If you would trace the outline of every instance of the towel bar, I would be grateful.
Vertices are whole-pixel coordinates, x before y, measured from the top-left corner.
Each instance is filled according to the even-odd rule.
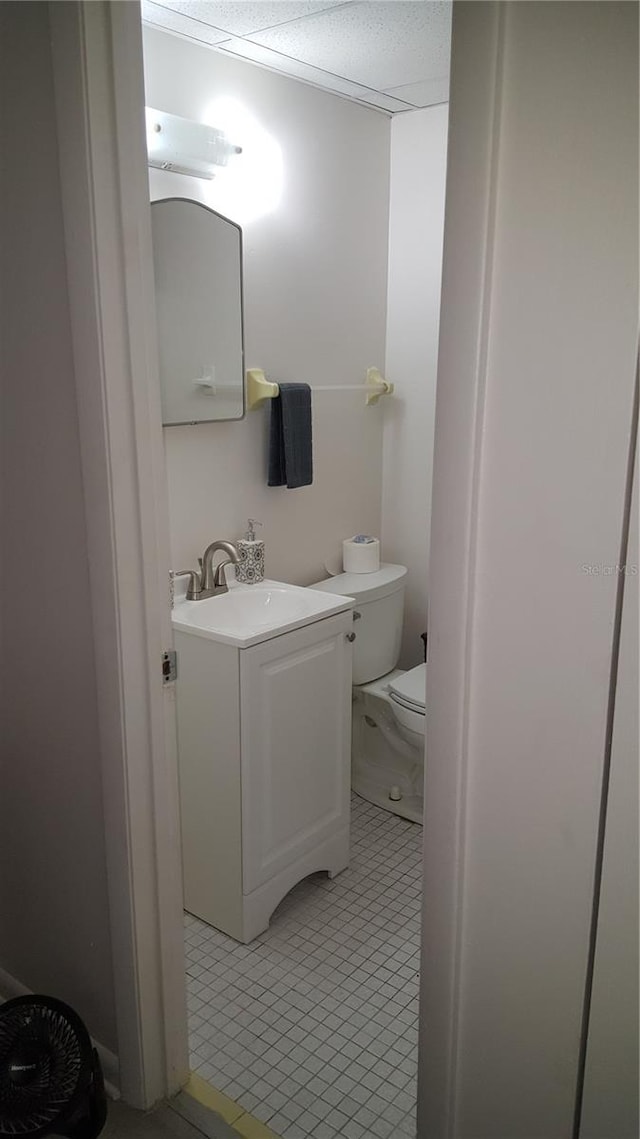
[[[383,395],[391,395],[394,391],[394,384],[386,381],[377,368],[368,368],[365,384],[339,385],[325,385],[313,387],[311,391],[366,391],[366,406],[375,405]],[[266,401],[277,397],[279,393],[279,384],[267,380],[262,369],[248,369],[247,374],[247,409],[252,410],[263,405]]]

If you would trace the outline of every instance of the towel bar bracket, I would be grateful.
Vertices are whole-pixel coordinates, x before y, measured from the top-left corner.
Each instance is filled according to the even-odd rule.
[[[367,406],[377,404],[381,396],[393,394],[394,390],[394,385],[386,380],[381,374],[377,368],[372,367],[367,369],[366,386],[372,390],[367,391],[366,402]]]
[[[247,409],[252,410],[262,405],[268,400],[275,398],[279,395],[279,384],[268,381],[262,369],[248,369],[247,374]]]

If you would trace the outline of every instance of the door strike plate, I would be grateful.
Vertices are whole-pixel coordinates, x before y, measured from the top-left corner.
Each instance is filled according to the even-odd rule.
[[[163,651],[162,658],[162,673],[163,683],[166,684],[173,682],[177,679],[177,654],[175,650]]]

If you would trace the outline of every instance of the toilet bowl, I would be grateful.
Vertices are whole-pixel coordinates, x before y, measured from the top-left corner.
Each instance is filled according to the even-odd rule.
[[[406,671],[396,669],[400,648],[407,569],[402,566],[382,564],[378,571],[364,574],[341,574],[314,584],[312,588],[354,597],[354,628],[352,746],[351,774],[353,790],[364,798],[396,814],[416,822],[422,822],[423,804],[426,664]]]

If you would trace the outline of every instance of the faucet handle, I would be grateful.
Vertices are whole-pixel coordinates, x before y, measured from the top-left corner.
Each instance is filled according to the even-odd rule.
[[[217,565],[214,575],[214,583],[213,587],[215,593],[221,593],[228,592],[228,588],[226,580],[225,568],[234,563],[232,563],[231,559],[225,559]]]
[[[187,589],[186,600],[196,600],[202,589],[201,582],[201,576],[198,571],[187,569],[189,570],[174,571],[172,575],[174,579],[180,576],[189,576],[190,580]]]

